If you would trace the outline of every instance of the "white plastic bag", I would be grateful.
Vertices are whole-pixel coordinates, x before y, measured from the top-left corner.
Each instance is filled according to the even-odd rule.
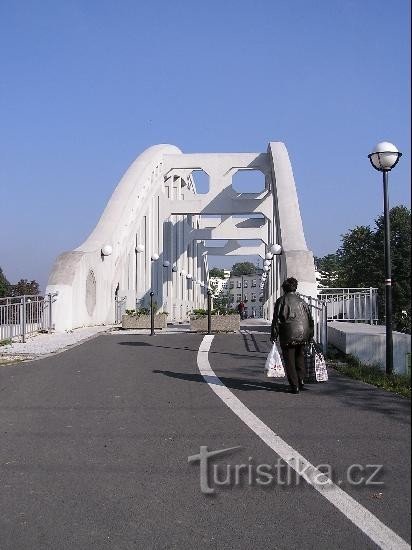
[[[266,376],[273,378],[280,378],[285,376],[284,368],[282,362],[280,355],[277,348],[276,343],[274,343],[268,355],[265,365]]]
[[[322,353],[318,350],[316,350],[315,353],[315,371],[316,381],[319,382],[324,382],[328,381],[328,375],[326,363],[325,359]]]

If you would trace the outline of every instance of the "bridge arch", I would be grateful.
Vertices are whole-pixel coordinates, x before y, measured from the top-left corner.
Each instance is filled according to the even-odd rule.
[[[316,284],[312,252],[307,249],[292,170],[286,148],[282,142],[272,142],[265,153],[184,154],[174,145],[158,145],[151,147],[138,156],[120,180],[95,228],[85,242],[73,251],[63,253],[56,260],[50,275],[46,292],[58,292],[54,308],[55,330],[62,331],[76,327],[115,322],[115,296],[125,298],[126,307],[134,309],[136,304],[147,305],[150,291],[154,292],[160,310],[167,311],[171,320],[184,320],[192,308],[204,306],[208,279],[208,269],[206,240],[228,239],[227,253],[244,254],[245,249],[237,243],[249,234],[263,243],[255,250],[262,256],[274,242],[280,244],[283,250],[270,273],[265,292],[265,315],[271,317],[273,301],[279,293],[280,282],[284,277],[294,275],[300,282],[300,292],[316,296]],[[265,176],[265,190],[258,193],[237,193],[232,186],[232,177],[237,171],[247,169],[260,170]],[[209,175],[210,185],[207,193],[197,194],[193,170],[202,170]],[[232,214],[258,214],[264,215],[265,223],[259,225],[251,218],[242,225],[233,222]],[[207,227],[207,215],[221,215],[221,222],[216,227]]]

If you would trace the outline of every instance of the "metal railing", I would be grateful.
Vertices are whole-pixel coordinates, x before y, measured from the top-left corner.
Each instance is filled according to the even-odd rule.
[[[327,350],[328,342],[328,330],[327,323],[328,319],[327,312],[327,304],[321,300],[314,298],[310,296],[299,294],[302,299],[304,299],[311,309],[311,312],[314,323],[314,341],[318,343],[322,348],[323,353],[326,354]]]
[[[115,324],[120,324],[122,321],[122,317],[125,313],[126,307],[126,301],[127,297],[125,296],[121,298],[120,298],[116,296],[115,299]]]
[[[378,321],[378,289],[371,287],[369,288],[325,288],[319,289],[318,299],[327,303],[327,314],[328,320],[332,321],[367,322],[375,325]]]
[[[51,332],[53,329],[53,321],[52,314],[54,298],[57,294],[49,294],[45,297],[36,295],[27,295],[21,296],[0,298],[0,340],[11,340],[19,337],[24,344],[26,337],[39,331],[44,331]]]

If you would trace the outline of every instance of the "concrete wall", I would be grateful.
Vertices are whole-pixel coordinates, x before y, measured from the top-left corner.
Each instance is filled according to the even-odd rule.
[[[328,342],[344,353],[353,355],[363,362],[372,365],[378,365],[383,369],[385,368],[386,346],[385,326],[372,325],[361,323],[337,322],[328,323]],[[411,352],[411,335],[395,332],[393,332],[394,371],[399,374],[405,374],[406,370],[406,354]]]

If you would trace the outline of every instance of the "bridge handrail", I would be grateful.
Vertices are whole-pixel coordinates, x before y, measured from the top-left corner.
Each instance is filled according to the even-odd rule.
[[[45,296],[39,295],[25,295],[4,297],[0,298],[0,340],[10,340],[19,336],[24,343],[27,335],[33,334],[41,330],[51,332],[53,329],[53,318],[52,314],[54,299],[58,293],[49,293]]]

